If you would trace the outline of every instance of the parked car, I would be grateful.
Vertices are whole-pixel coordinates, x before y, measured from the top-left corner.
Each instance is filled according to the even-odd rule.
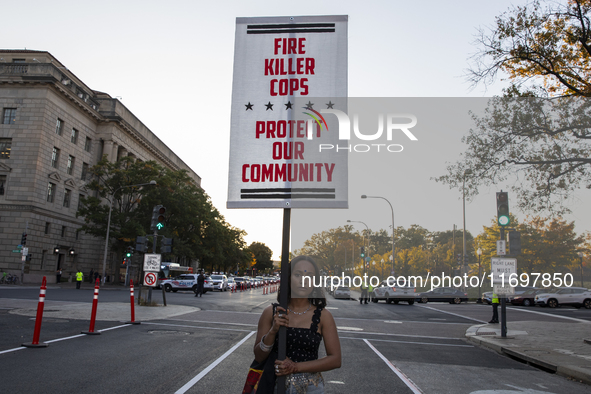
[[[421,303],[436,302],[448,302],[451,304],[459,304],[462,302],[468,302],[468,297],[467,293],[452,287],[440,287],[426,292],[420,293],[417,297],[417,301]]]
[[[351,293],[349,287],[342,286],[338,286],[334,291],[334,295],[333,293],[334,298],[347,299],[351,299]]]
[[[543,293],[547,293],[550,291],[547,289],[529,289],[521,294],[510,298],[511,305],[522,306],[535,306],[535,296]]]
[[[236,282],[234,277],[229,277],[227,280],[228,287],[231,291],[235,291],[237,287],[237,282]]]
[[[587,309],[591,309],[591,290],[581,287],[562,287],[556,289],[552,292],[539,294],[535,296],[535,303],[540,306],[554,308],[558,306],[573,306],[579,308],[583,306]]]
[[[387,280],[384,280],[378,287],[374,289],[370,295],[372,302],[376,303],[380,300],[384,300],[387,304],[392,303],[397,304],[401,301],[405,301],[410,305],[414,304],[416,296],[416,288],[413,286],[388,286]]]
[[[535,287],[527,286],[518,286],[514,287],[514,295],[507,298],[510,300],[515,296],[520,295],[529,290],[536,289]],[[493,292],[492,291],[490,292],[486,292],[482,294],[482,298],[481,299],[483,303],[492,304],[492,296]]]
[[[212,275],[210,276],[212,284],[214,290],[225,291],[227,291],[228,287],[228,280],[226,276],[227,275]]]
[[[247,289],[250,288],[250,283],[246,278],[242,277],[234,277],[234,281],[237,283],[239,290],[243,284],[244,285],[246,290]]]

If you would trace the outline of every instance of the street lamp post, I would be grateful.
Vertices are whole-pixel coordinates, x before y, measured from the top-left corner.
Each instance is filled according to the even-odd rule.
[[[581,279],[581,287],[584,287],[583,272],[583,256],[584,256],[583,252],[578,252],[578,256],[580,257],[580,261]]]
[[[481,261],[482,249],[479,247],[477,251],[478,258],[479,276],[480,278],[481,276]],[[481,288],[481,284],[479,284],[479,296],[477,302],[478,303],[482,303]]]
[[[370,242],[369,227],[364,222],[360,221],[355,221],[347,220],[348,223],[361,223],[366,226],[366,227],[368,234],[368,239],[367,248],[366,252],[369,253],[369,246]],[[366,266],[365,261],[365,257],[364,255],[363,266],[364,267],[362,267],[365,273],[365,268]],[[365,238],[363,235],[363,242],[364,246],[365,244],[364,238]]]
[[[392,219],[392,275],[396,274],[395,273],[395,234],[394,215],[394,211],[392,205],[389,201],[389,200],[383,197],[379,196],[372,196],[362,195],[361,197],[362,199],[371,198],[377,198],[385,200],[389,205],[391,209]]]
[[[109,210],[107,226],[104,254],[103,263],[102,278],[102,282],[104,286],[106,275],[106,265],[108,248],[110,229],[110,222],[112,210],[113,200],[116,193],[120,190],[124,188],[131,187],[136,187],[148,185],[156,185],[156,181],[153,180],[148,183],[139,184],[131,185],[125,185],[118,188],[111,194],[111,198],[109,204]]]
[[[466,271],[466,267],[467,269],[466,262],[467,258],[466,251],[466,231],[465,208],[465,185],[466,175],[471,173],[473,172],[469,169],[468,169],[464,171],[463,176],[462,197],[463,201],[463,251],[462,270],[465,275]],[[465,291],[465,286],[464,289]]]

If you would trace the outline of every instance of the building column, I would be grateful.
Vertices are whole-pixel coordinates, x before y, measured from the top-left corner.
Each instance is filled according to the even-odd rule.
[[[112,158],[113,145],[113,141],[109,140],[105,140],[104,143],[103,151],[103,155],[107,155],[108,162],[109,161],[113,161]]]
[[[113,142],[112,150],[111,154],[111,158],[113,158],[109,161],[116,162],[118,159],[118,151],[119,145],[115,142]]]

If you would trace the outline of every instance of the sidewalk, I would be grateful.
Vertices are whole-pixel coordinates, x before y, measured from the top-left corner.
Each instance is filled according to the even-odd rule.
[[[493,350],[500,354],[542,369],[591,384],[591,322],[574,322],[557,323],[529,321],[518,322],[508,323],[507,330],[507,338],[501,338],[501,329],[499,324],[487,324],[471,326],[466,332],[466,336],[471,342]]]

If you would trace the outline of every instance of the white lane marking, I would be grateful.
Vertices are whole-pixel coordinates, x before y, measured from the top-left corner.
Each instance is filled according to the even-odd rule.
[[[355,327],[351,327],[337,326],[337,330],[350,331],[363,331],[363,329],[361,328]]]
[[[484,321],[477,319],[446,311],[440,310],[438,310],[438,309],[426,306],[419,306],[420,308],[424,308],[439,312],[463,318],[485,324],[488,322]]]
[[[191,328],[209,329],[210,331],[213,327],[204,327],[188,325],[168,324],[163,323],[143,322],[142,321],[142,325],[147,324],[151,325],[168,326],[176,327]],[[234,329],[224,328],[217,328],[216,326],[215,330],[230,331],[250,332],[251,330]]]
[[[201,323],[212,324],[232,325],[248,326],[252,326],[256,327],[258,325],[256,324],[237,323],[223,322],[203,321],[188,320],[180,319],[168,319],[166,320],[171,320],[185,322]]]
[[[265,301],[264,301],[258,304],[253,307],[254,308],[258,307],[266,303],[270,305],[271,303],[267,300]]]
[[[387,320],[389,321],[384,321],[384,323],[391,323],[402,324],[402,322],[400,321],[395,321]]]
[[[548,316],[553,317],[576,321],[586,323],[591,323],[591,321],[582,319],[575,318],[559,315],[552,314],[548,313],[535,311],[526,309],[518,308],[509,308],[511,309],[531,313],[542,315],[548,317]]]
[[[364,339],[364,341],[388,366],[406,385],[414,394],[423,394],[423,392],[401,371],[394,365],[374,347],[368,340]]]
[[[98,330],[98,332],[108,331],[111,330],[120,328],[125,327],[131,326],[131,324],[125,324],[123,325],[117,326],[109,328]]]
[[[65,340],[74,339],[74,338],[83,337],[87,335],[85,334],[79,334],[77,335],[76,335],[68,337],[60,338],[48,341],[45,341],[45,343],[50,343],[57,342]]]
[[[364,333],[359,333],[361,334],[385,336],[398,336],[402,337],[421,338],[432,339],[453,340],[458,341],[462,339],[455,337],[449,337],[427,336],[417,335],[403,334],[389,333],[367,332],[362,332]]]
[[[46,341],[42,342],[47,344],[66,340],[88,336],[85,334],[79,334],[77,335],[61,338]],[[20,348],[15,348],[2,351],[0,351],[0,354],[11,352],[24,349],[27,347],[18,347]],[[99,332],[111,330],[129,326],[131,326],[126,324],[126,325],[117,326],[105,329],[99,330],[98,329]]]
[[[345,384],[344,382],[340,381],[327,381],[327,383],[336,384]]]
[[[0,354],[8,353],[10,352],[26,349],[26,347],[17,347],[19,348],[7,349],[9,350],[0,351]]]
[[[251,331],[248,335],[230,349],[211,364],[207,368],[201,372],[196,376],[174,393],[177,394],[183,394],[193,386],[206,375],[214,368],[226,358],[231,354],[247,340],[254,334],[257,332],[255,331]]]
[[[325,307],[325,309],[333,310],[337,310],[340,308],[336,307]]]
[[[452,347],[462,347],[471,348],[475,346],[473,345],[459,345],[453,344],[431,343],[425,342],[403,341],[389,340],[377,339],[370,339],[368,340],[392,343],[415,344],[420,345],[445,346]],[[369,339],[363,338],[347,337],[339,336],[339,339],[363,340],[365,341]]]
[[[458,325],[462,325],[471,324],[469,323],[445,322],[427,321],[413,321],[407,320],[409,321],[404,321],[404,323],[418,323],[437,324]],[[380,322],[384,320],[382,319],[370,319],[354,318],[334,317],[335,320],[357,320],[375,322]]]

